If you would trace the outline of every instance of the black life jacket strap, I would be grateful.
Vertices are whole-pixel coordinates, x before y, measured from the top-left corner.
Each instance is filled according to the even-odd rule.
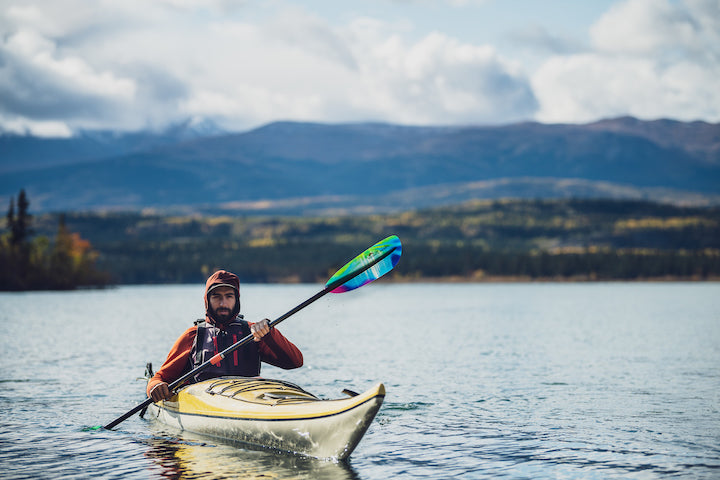
[[[206,326],[206,322],[207,323],[205,318],[201,318],[203,319],[198,319],[193,322],[195,326]],[[244,320],[244,316],[242,314],[238,314],[236,318],[232,323],[236,321],[237,320]]]

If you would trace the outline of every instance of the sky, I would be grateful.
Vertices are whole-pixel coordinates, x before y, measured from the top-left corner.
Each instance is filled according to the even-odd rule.
[[[494,125],[528,121],[548,123],[582,123],[626,115],[647,119],[670,118],[685,121],[720,121],[720,0],[307,0],[0,0],[0,131],[41,136],[67,137],[82,130],[159,130],[184,122],[201,125],[207,120],[229,131],[244,131],[274,121],[289,120],[331,123],[372,121],[412,125]]]

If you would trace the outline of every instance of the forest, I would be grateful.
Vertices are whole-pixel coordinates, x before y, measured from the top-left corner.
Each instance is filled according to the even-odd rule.
[[[519,200],[473,201],[459,205],[387,214],[324,217],[200,215],[153,212],[69,212],[65,214],[42,214],[33,219],[36,238],[60,237],[60,227],[86,243],[84,270],[97,275],[98,283],[141,284],[201,282],[218,267],[235,271],[243,282],[324,282],[341,266],[370,245],[393,233],[403,240],[403,258],[388,278],[397,281],[595,281],[626,280],[704,280],[720,278],[720,207],[689,207],[640,201],[562,199],[558,200]],[[6,225],[3,244],[12,236]],[[45,268],[54,269],[50,254]],[[54,247],[46,246],[45,251],[57,250],[57,239]]]
[[[82,287],[99,287],[111,283],[111,275],[96,268],[95,264],[98,254],[92,248],[89,241],[82,238],[78,233],[70,231],[67,227],[64,214],[58,215],[56,231],[52,242],[48,235],[36,235],[32,226],[33,218],[29,210],[30,202],[24,190],[20,190],[17,200],[11,198],[5,221],[4,230],[0,238],[0,291],[51,290],[67,290]]]

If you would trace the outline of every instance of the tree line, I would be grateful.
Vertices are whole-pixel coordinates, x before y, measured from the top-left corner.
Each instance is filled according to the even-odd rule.
[[[101,286],[109,283],[110,276],[96,268],[95,264],[98,254],[87,240],[83,239],[78,233],[69,231],[64,215],[60,215],[54,241],[44,235],[35,235],[32,226],[33,217],[29,212],[30,202],[23,188],[19,194],[16,201],[11,197],[5,221],[6,232],[0,236],[0,290],[9,291],[38,290],[66,290],[80,287]]]
[[[33,220],[45,251],[45,272],[62,263],[50,260],[55,249],[78,252],[80,244],[85,245],[85,272],[90,265],[107,273],[116,284],[201,283],[218,267],[236,271],[244,282],[325,282],[334,271],[373,243],[390,234],[398,234],[403,242],[403,257],[389,277],[399,281],[443,280],[486,281],[509,279],[532,280],[614,280],[675,279],[698,280],[720,278],[720,209],[716,207],[686,207],[638,201],[564,199],[480,201],[448,207],[384,214],[320,217],[235,216],[228,214],[204,215],[177,215],[141,212],[69,212],[65,217],[45,214]],[[22,230],[18,212],[4,237],[11,244],[13,228]],[[74,248],[64,240],[69,230],[83,234],[72,234]],[[54,234],[62,240],[47,241]],[[77,284],[92,283],[86,278]]]

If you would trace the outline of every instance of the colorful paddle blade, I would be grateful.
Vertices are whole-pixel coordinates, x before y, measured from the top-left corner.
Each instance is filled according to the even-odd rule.
[[[399,238],[393,235],[379,242],[366,250],[344,266],[331,277],[326,284],[326,289],[331,289],[331,293],[343,293],[358,288],[379,278],[394,268],[402,253],[402,246]]]

